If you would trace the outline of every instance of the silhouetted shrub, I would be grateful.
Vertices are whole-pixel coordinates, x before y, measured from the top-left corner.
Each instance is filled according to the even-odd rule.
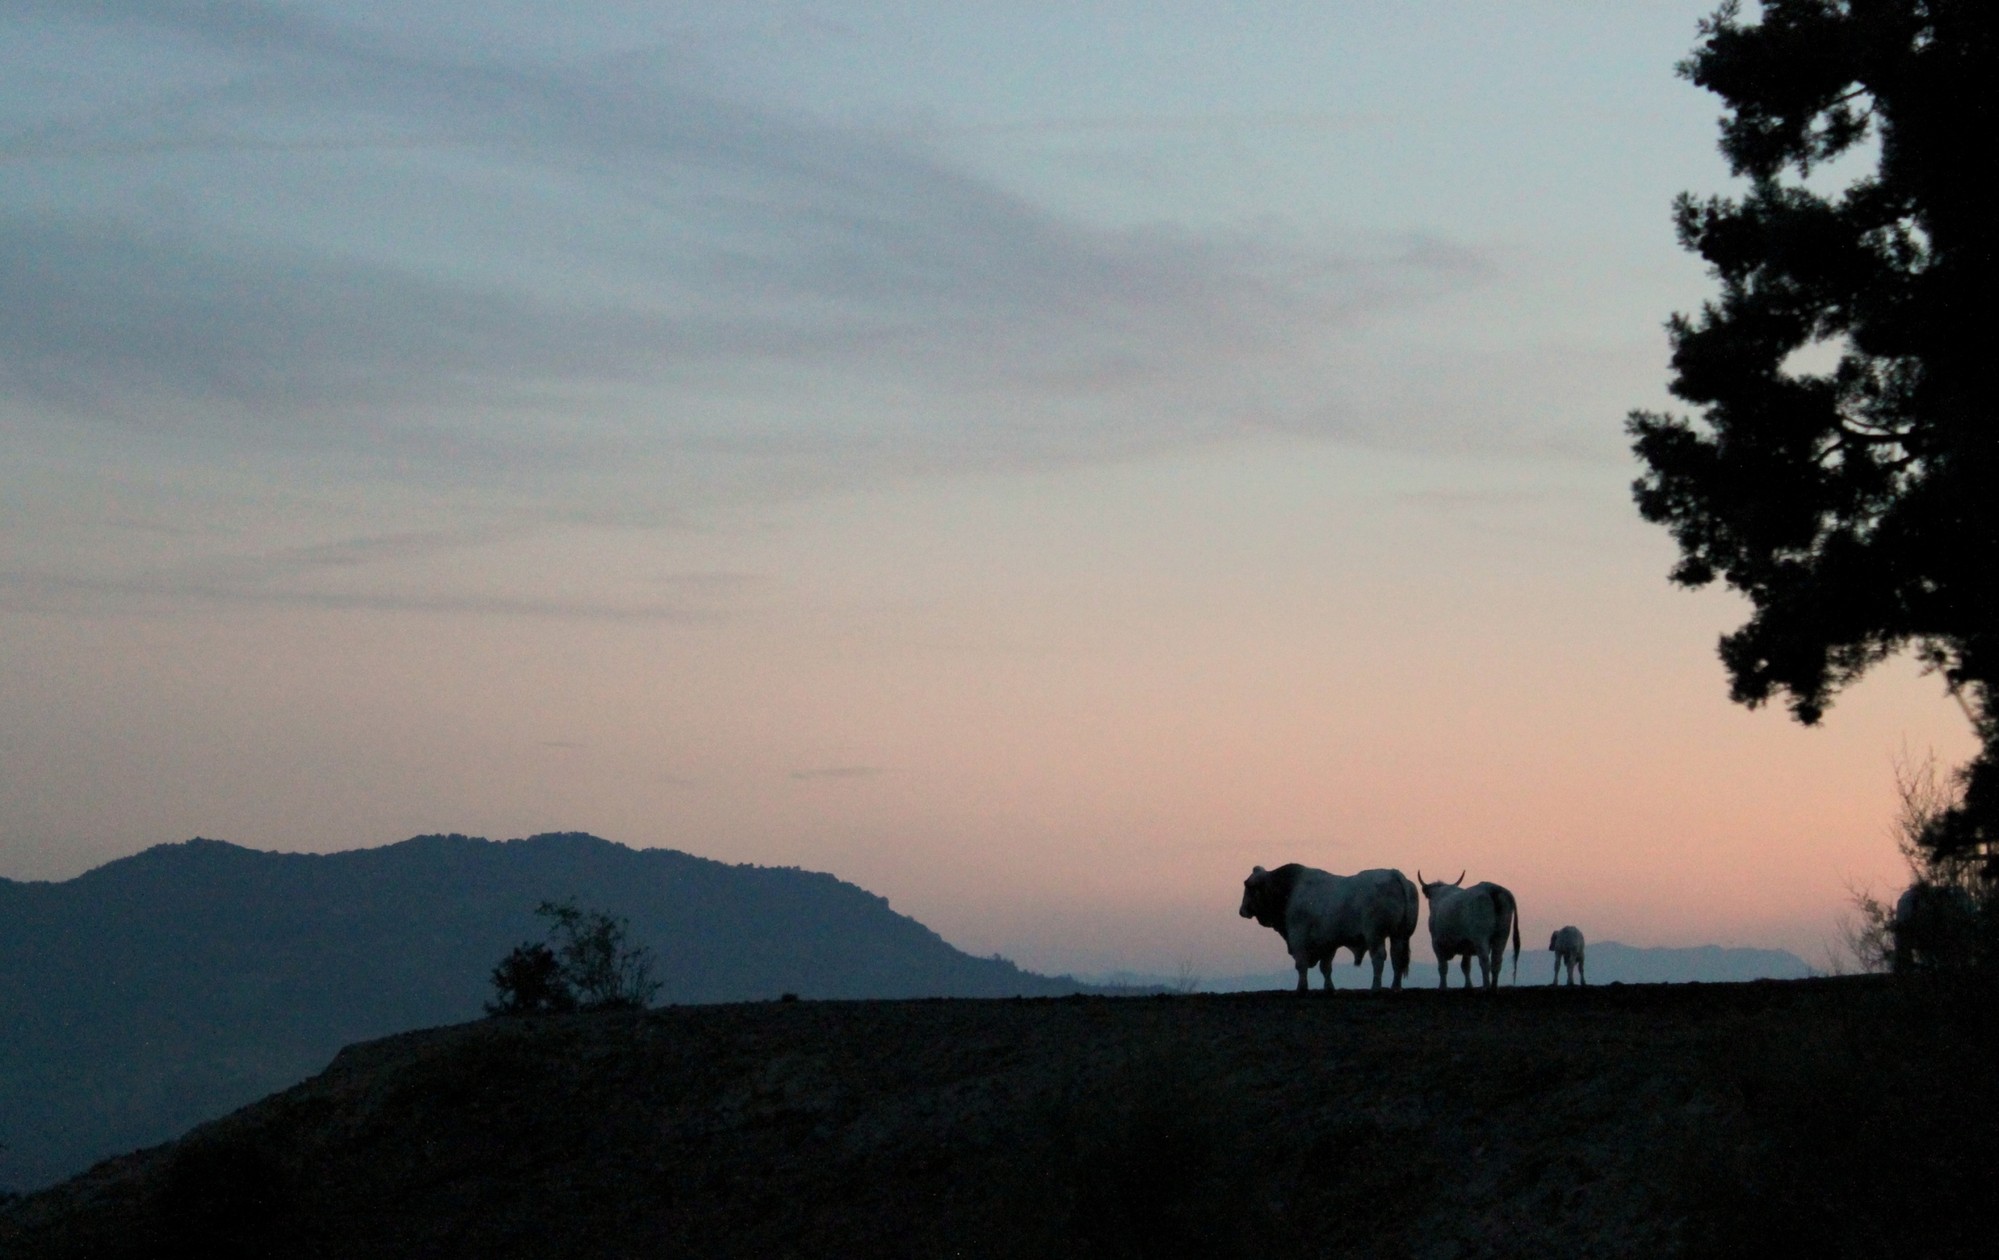
[[[519,1015],[570,1011],[577,1007],[576,996],[562,974],[561,962],[547,943],[523,943],[511,952],[492,970],[492,982],[497,996],[484,1007],[490,1015]]]
[[[661,984],[652,978],[653,963],[649,949],[628,944],[628,921],[597,911],[583,911],[571,900],[559,903],[543,901],[535,912],[550,921],[549,942],[522,944],[500,961],[491,974],[497,997],[485,1007],[491,1015],[509,1015],[581,1010],[643,1009],[656,994]]]
[[[1891,970],[1897,973],[1962,973],[1999,965],[1999,942],[1993,938],[1999,900],[1993,881],[1994,859],[1980,847],[1954,847],[1944,842],[1953,820],[1959,816],[1964,794],[1963,778],[1942,771],[1933,752],[1923,759],[1899,758],[1894,768],[1899,807],[1891,831],[1911,876],[1908,888],[1892,902],[1876,898],[1866,888],[1851,891],[1854,915],[1841,926],[1847,950],[1863,971]]]

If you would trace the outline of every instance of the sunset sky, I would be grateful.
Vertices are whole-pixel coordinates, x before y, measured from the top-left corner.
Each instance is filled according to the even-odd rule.
[[[880,893],[963,948],[1047,971],[1279,969],[1278,940],[1235,915],[1250,865],[1386,866],[1510,885],[1529,938],[1574,921],[1598,941],[1784,946],[1819,964],[1851,884],[1886,891],[1902,878],[1889,833],[1896,757],[1968,757],[1971,733],[1938,682],[1897,661],[1839,700],[1819,730],[1730,704],[1714,641],[1745,613],[1733,596],[1670,587],[1671,539],[1632,508],[1624,412],[1668,405],[1664,319],[1712,290],[1669,226],[1674,193],[1730,189],[1713,137],[1719,102],[1673,76],[1711,3],[815,3],[0,0],[0,877],[50,880],[197,833],[263,849],[329,851],[449,830],[500,838],[570,829],[727,860],[824,869]]]

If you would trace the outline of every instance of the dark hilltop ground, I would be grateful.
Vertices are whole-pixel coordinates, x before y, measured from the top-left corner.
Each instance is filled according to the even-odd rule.
[[[1871,977],[1734,984],[1360,993],[756,1003],[474,1022],[353,1045],[319,1076],[159,1147],[114,1159],[0,1212],[0,1254],[55,1257],[224,1256],[1483,1256],[1988,1254],[1986,1191],[1996,1153],[1989,1000]]]

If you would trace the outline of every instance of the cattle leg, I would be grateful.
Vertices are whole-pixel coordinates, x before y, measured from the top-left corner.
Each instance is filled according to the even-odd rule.
[[[1331,978],[1333,958],[1329,956],[1321,961],[1320,968],[1324,990],[1331,991],[1333,987],[1333,982]]]
[[[1472,954],[1466,954],[1460,960],[1465,989],[1471,988],[1470,972],[1472,965]],[[1482,978],[1484,972],[1483,959],[1480,958]]]
[[[1551,979],[1551,986],[1560,982],[1564,969],[1565,959],[1558,953],[1554,959],[1554,969]]]
[[[1450,963],[1450,956],[1440,956],[1438,962],[1440,977],[1439,989],[1448,989],[1448,974]]]
[[[1580,977],[1582,985],[1587,986],[1585,958],[1578,958],[1575,962],[1575,969]]]
[[[1393,971],[1393,989],[1400,990],[1411,962],[1409,943],[1407,939],[1394,939],[1390,946]]]
[[[1371,989],[1378,991],[1382,986],[1382,978],[1384,966],[1387,960],[1387,951],[1385,942],[1377,941],[1369,951],[1373,968],[1373,977]]]
[[[1308,977],[1310,968],[1310,963],[1298,963],[1296,967],[1298,977],[1296,991],[1301,994],[1309,991]]]

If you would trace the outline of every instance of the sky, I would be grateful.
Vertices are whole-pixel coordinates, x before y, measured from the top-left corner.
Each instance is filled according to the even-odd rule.
[[[1818,729],[1730,704],[1714,642],[1746,615],[1738,598],[1671,587],[1672,540],[1632,508],[1625,412],[1669,407],[1664,320],[1712,291],[1669,225],[1674,194],[1728,192],[1713,99],[1676,77],[1703,3],[836,3],[496,0],[0,0],[0,877],[57,880],[153,845],[203,835],[264,849],[328,852],[450,830],[499,838],[570,829],[732,861],[827,870],[879,893],[962,948],[1049,971],[1281,969],[1281,942],[1235,913],[1253,863],[1493,879],[1515,890],[1528,937],[1574,922],[1599,941],[1787,947],[1821,964],[1851,891],[1903,881],[1890,833],[1897,759],[1963,761],[1971,733],[1935,678],[1893,661],[1841,698]]]

